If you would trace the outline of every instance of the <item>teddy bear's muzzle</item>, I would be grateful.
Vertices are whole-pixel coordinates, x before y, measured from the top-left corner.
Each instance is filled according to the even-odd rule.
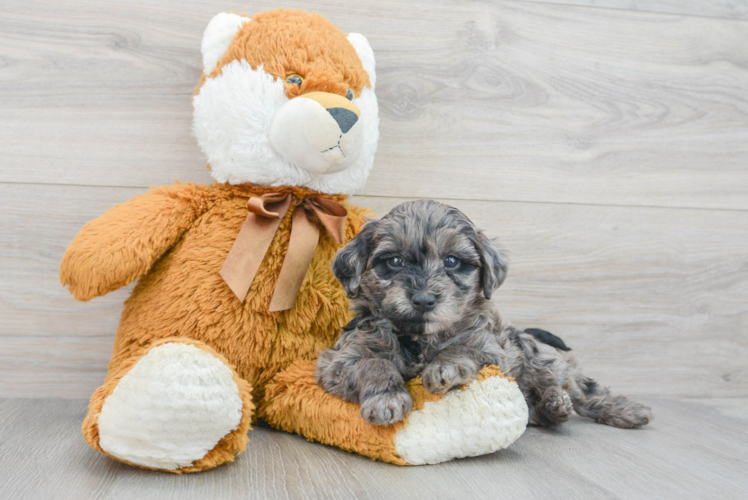
[[[268,134],[271,145],[276,152],[302,169],[315,174],[327,174],[343,171],[355,162],[361,150],[362,140],[361,112],[355,104],[342,96],[326,92],[310,92],[290,100],[279,109],[273,118]]]

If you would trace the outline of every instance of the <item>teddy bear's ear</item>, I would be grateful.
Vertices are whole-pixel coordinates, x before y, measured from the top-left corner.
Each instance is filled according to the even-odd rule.
[[[215,69],[218,62],[229,47],[235,35],[242,25],[250,21],[250,18],[231,13],[219,13],[211,19],[203,35],[201,50],[203,59],[203,71],[205,75],[208,75]]]
[[[363,67],[369,76],[372,88],[374,88],[376,83],[375,60],[373,51],[367,39],[364,35],[357,33],[350,33],[347,38],[354,48],[358,56],[362,63]]]

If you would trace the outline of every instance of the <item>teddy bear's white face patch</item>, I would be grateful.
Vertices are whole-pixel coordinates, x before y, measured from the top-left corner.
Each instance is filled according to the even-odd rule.
[[[353,122],[332,114],[316,101],[301,96],[289,101],[282,82],[265,72],[262,67],[253,70],[245,60],[236,60],[223,66],[219,75],[207,79],[194,99],[194,114],[193,129],[201,148],[208,158],[212,175],[217,181],[233,184],[250,183],[269,186],[295,185],[330,193],[352,193],[363,188],[372,166],[378,139],[378,106],[373,90],[367,86],[353,102],[361,115]]]

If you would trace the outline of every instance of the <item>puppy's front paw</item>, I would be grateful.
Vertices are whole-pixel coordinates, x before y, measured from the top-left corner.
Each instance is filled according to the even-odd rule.
[[[475,363],[468,361],[450,364],[432,363],[426,367],[422,375],[422,382],[425,389],[434,394],[443,394],[452,388],[468,383],[476,379],[478,375]]]
[[[413,402],[409,393],[403,387],[403,391],[395,391],[376,394],[365,399],[361,403],[361,415],[364,420],[374,425],[389,425],[403,420],[412,409]]]

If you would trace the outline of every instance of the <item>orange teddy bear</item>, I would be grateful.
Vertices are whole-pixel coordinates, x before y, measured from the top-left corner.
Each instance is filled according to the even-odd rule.
[[[492,452],[513,442],[524,430],[528,413],[518,387],[495,370],[485,369],[480,381],[442,397],[427,394],[417,380],[410,382],[416,409],[406,421],[390,427],[375,427],[361,420],[358,406],[324,393],[314,382],[314,364],[319,350],[332,346],[349,317],[346,295],[332,273],[330,264],[337,250],[362,228],[365,210],[345,203],[346,195],[362,188],[372,166],[378,138],[378,119],[373,52],[362,34],[344,34],[319,15],[281,10],[248,16],[222,13],[209,22],[202,44],[203,76],[194,96],[194,130],[217,184],[211,186],[183,184],[157,188],[115,207],[85,226],[66,250],[59,277],[78,300],[90,300],[141,278],[125,304],[105,382],[94,394],[82,430],[91,447],[117,460],[145,468],[182,472],[205,470],[234,459],[247,445],[250,423],[260,417],[274,426],[377,459],[399,464],[432,463],[462,456]]]

